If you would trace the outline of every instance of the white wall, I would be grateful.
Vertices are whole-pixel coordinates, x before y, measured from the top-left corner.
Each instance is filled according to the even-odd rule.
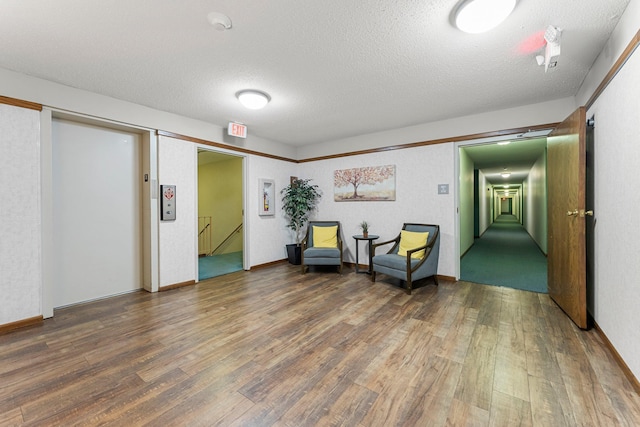
[[[249,239],[250,262],[252,266],[264,264],[286,258],[285,244],[295,243],[295,238],[292,231],[286,227],[287,222],[283,215],[280,191],[289,184],[291,176],[306,177],[305,165],[298,165],[294,163],[258,156],[249,156],[247,160],[248,167],[247,184],[249,195],[245,215],[249,229],[247,231]],[[271,179],[275,181],[275,216],[259,216],[259,206],[262,201],[262,192],[259,186],[259,179]]]
[[[176,221],[161,221],[159,227],[159,282],[160,287],[197,280],[197,241],[196,237],[197,223],[196,198],[197,166],[197,150],[196,145],[190,142],[160,136],[158,146],[158,185],[176,185]]]
[[[640,229],[633,215],[640,204],[637,191],[629,191],[637,180],[637,173],[640,157],[640,141],[638,130],[638,119],[640,112],[638,89],[640,85],[640,55],[637,50],[628,62],[587,112],[587,117],[596,116],[594,158],[595,180],[594,208],[596,223],[595,233],[594,300],[593,315],[595,320],[624,360],[636,378],[640,380],[640,331],[636,314],[640,311],[640,288],[637,284],[640,275],[639,254]],[[579,105],[584,105],[640,28],[640,1],[631,0],[612,35],[591,69],[576,97]]]
[[[474,244],[474,163],[464,149],[458,149],[459,153],[459,214],[460,222],[459,226],[460,240],[460,254],[464,254]]]
[[[482,236],[492,223],[492,188],[483,172],[479,170],[479,181],[478,185],[479,193],[479,235]]]
[[[387,152],[382,154],[368,154],[299,164],[299,177],[312,179],[312,184],[318,184],[323,192],[315,220],[341,220],[345,249],[345,262],[355,262],[355,241],[351,236],[362,233],[357,225],[365,219],[370,225],[369,233],[380,235],[380,242],[397,236],[404,222],[440,224],[441,244],[438,273],[442,275],[455,276],[456,243],[454,239],[456,217],[454,187],[455,178],[452,166],[455,160],[455,148],[453,143],[448,143]],[[333,196],[333,170],[382,165],[396,165],[396,201],[362,201],[335,202]],[[438,184],[448,184],[450,192],[446,195],[438,195]],[[366,263],[368,258],[361,243],[359,258],[359,263]]]
[[[595,272],[593,317],[633,372],[636,378],[640,378],[640,330],[638,318],[640,311],[640,287],[637,282],[640,275],[640,224],[636,214],[640,205],[640,194],[635,187],[638,180],[638,170],[640,166],[640,133],[638,129],[640,108],[640,52],[636,51],[624,67],[587,113],[587,117],[595,116],[594,145],[595,193],[594,197],[595,227]]]
[[[544,254],[547,254],[547,198],[546,165],[546,153],[538,158],[532,167],[526,180],[523,186],[526,192],[525,197],[525,205],[524,226],[527,231],[540,248]]]
[[[40,173],[40,115],[38,111],[0,104],[0,273],[0,325],[42,315],[41,254]]]

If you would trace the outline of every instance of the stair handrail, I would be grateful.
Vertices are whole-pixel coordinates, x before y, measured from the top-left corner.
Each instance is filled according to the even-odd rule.
[[[212,255],[229,240],[235,233],[239,232],[240,229],[242,229],[243,225],[242,223],[236,227],[217,247],[210,253]]]
[[[203,229],[199,232],[198,237],[200,237],[200,234],[201,236],[203,232],[204,234],[204,231],[212,224],[208,223],[207,223]]]

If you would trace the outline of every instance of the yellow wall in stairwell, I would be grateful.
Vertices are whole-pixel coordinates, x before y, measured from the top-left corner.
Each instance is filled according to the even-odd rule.
[[[242,212],[243,205],[242,168],[242,158],[234,156],[228,156],[228,160],[205,164],[198,167],[198,217],[212,216],[212,248],[215,249],[243,221]],[[220,254],[241,251],[243,247],[243,232],[239,231],[215,253]]]

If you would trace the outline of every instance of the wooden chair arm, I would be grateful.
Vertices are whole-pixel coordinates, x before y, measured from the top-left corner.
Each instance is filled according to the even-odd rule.
[[[389,244],[390,243],[395,242],[396,246],[399,242],[400,236],[399,234],[396,238],[386,241],[372,244],[371,249],[371,257],[375,256],[375,252],[377,247]],[[390,249],[393,250],[393,247]]]

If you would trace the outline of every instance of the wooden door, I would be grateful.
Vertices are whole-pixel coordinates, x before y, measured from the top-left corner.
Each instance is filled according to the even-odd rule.
[[[549,136],[547,143],[548,217],[548,288],[550,296],[580,328],[587,329],[586,278],[585,210],[586,162],[586,142],[585,138],[586,122],[585,107],[580,107],[559,125]]]

